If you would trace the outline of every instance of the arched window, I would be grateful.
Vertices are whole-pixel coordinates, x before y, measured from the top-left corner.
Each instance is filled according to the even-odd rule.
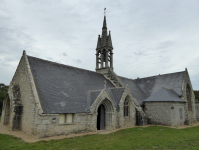
[[[129,116],[129,101],[127,97],[124,102],[124,116]]]
[[[188,103],[188,111],[192,111],[192,107],[191,98],[191,89],[189,85],[187,84],[186,90],[186,94]]]

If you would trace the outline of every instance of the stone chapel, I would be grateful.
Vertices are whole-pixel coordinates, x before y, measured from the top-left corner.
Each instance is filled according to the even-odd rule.
[[[96,72],[57,63],[27,55],[24,50],[15,73],[10,83],[8,92],[3,104],[1,122],[11,130],[21,130],[38,138],[66,134],[85,132],[89,132],[99,130],[112,130],[118,128],[132,127],[137,125],[140,126],[150,124],[172,126],[178,126],[191,123],[197,121],[199,117],[198,103],[195,102],[195,98],[190,78],[187,69],[184,71],[159,75],[143,78],[131,79],[119,76],[114,72],[113,63],[113,46],[110,32],[107,32],[106,16],[104,16],[102,31],[102,35],[98,37],[96,52]]]

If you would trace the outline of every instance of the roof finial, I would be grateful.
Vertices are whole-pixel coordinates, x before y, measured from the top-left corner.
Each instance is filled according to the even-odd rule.
[[[106,85],[107,81],[105,79],[104,84],[105,82],[104,87],[104,89],[106,89]]]
[[[106,16],[106,8],[104,8],[104,16]]]

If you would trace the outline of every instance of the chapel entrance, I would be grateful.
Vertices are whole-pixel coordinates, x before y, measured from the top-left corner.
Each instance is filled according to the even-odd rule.
[[[98,109],[97,123],[97,129],[100,130],[104,130],[105,128],[105,108],[103,104],[101,104]]]

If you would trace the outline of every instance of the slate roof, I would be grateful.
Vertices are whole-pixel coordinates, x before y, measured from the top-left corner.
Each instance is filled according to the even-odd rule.
[[[182,93],[182,87],[183,79],[185,71],[181,72],[179,72],[168,74],[161,75],[149,77],[143,78],[133,79],[135,80],[122,77],[119,77],[125,86],[128,84],[129,90],[130,88],[131,93],[137,100],[140,104],[141,105],[143,104],[144,100],[151,96],[152,95],[163,87],[171,89],[173,89],[173,91],[180,96]]]
[[[179,97],[177,93],[176,93],[171,89],[162,88],[156,92],[145,100],[143,101],[146,102],[153,102],[151,101],[156,102],[162,102],[164,101],[167,102],[165,101],[169,102],[167,101],[174,102],[185,102],[184,100]]]
[[[27,56],[29,61],[31,71],[33,75],[34,80],[37,90],[41,105],[44,112],[49,114],[54,113],[79,113],[88,112],[89,108],[100,93],[104,86],[104,80],[108,81],[107,82],[107,90],[111,98],[114,101],[116,109],[120,100],[125,88],[115,88],[114,85],[101,74],[91,71],[73,67],[44,60],[30,56]],[[179,96],[182,94],[182,87],[184,72],[180,72],[174,73],[143,78],[134,80],[122,77],[119,77],[125,86],[128,85],[132,95],[136,98],[138,102],[142,105],[144,101],[148,99],[163,87],[171,89]]]
[[[89,109],[89,108],[94,102],[101,92],[103,90],[97,90],[95,91],[89,91],[88,94],[88,100],[87,98],[88,102],[88,106],[87,104],[88,107],[88,111]]]
[[[137,79],[135,81],[137,84],[142,90],[146,95],[148,97],[152,95],[156,92],[163,87],[170,88],[168,89],[173,89],[179,96],[182,95],[182,87],[183,79],[185,71],[181,72],[179,72],[167,74],[155,76],[143,78]]]
[[[44,112],[49,114],[54,113],[78,113],[87,112],[88,99],[88,90],[98,90],[104,88],[104,79],[108,82],[106,83],[107,88],[114,87],[114,85],[101,74],[94,72],[65,65],[52,62],[33,57],[28,56],[30,67],[34,80],[37,90],[41,105]],[[96,96],[91,94],[92,98]]]
[[[118,105],[122,97],[123,93],[125,89],[126,88],[120,88],[122,87],[118,88],[108,88],[108,92],[111,98],[115,104],[116,109],[118,109]]]
[[[122,77],[119,77],[122,82],[124,85],[124,86],[128,85],[129,88],[133,97],[135,97],[137,101],[141,104],[143,104],[143,102],[147,97],[146,95],[138,85],[137,85],[135,80],[130,79]]]

